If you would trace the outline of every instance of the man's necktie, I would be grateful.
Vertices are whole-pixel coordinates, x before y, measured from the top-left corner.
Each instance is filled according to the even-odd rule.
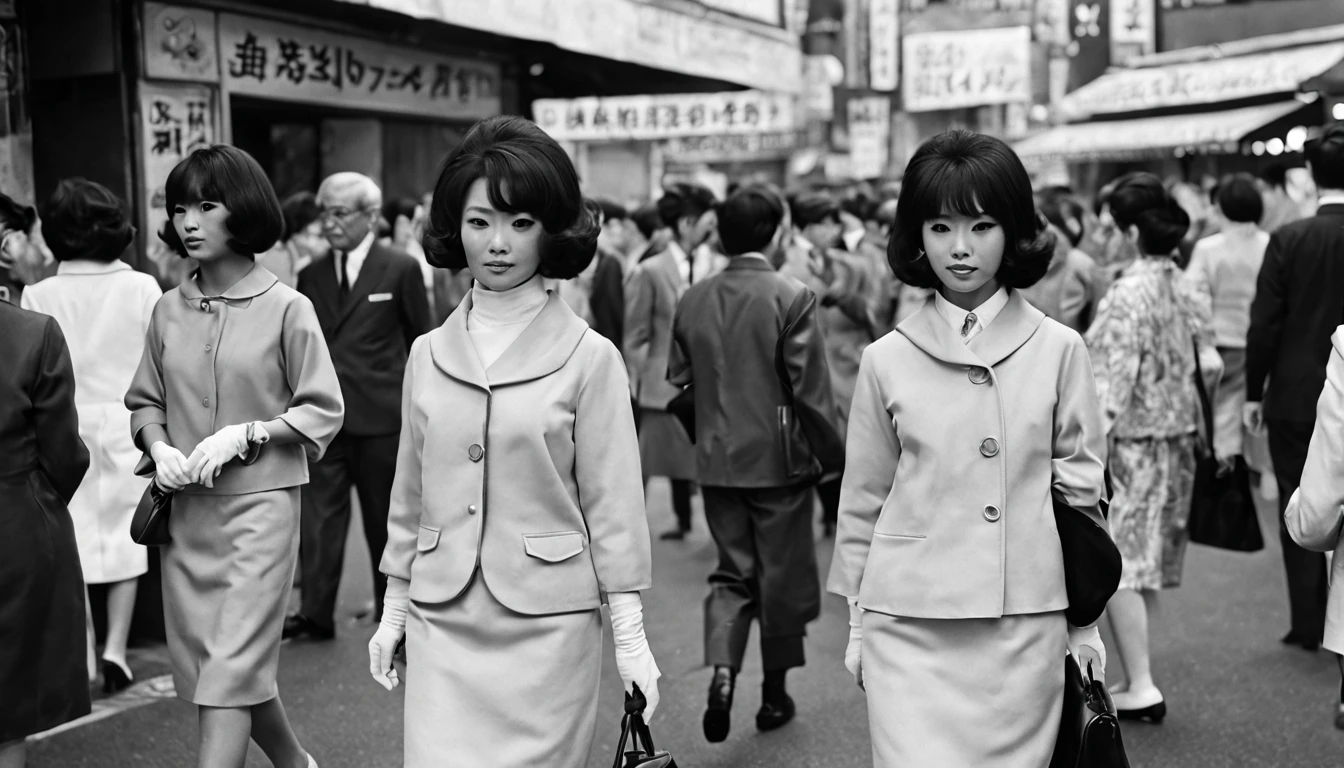
[[[977,321],[977,316],[973,313],[968,313],[961,329],[961,335],[963,338],[968,336],[969,333],[975,325]]]
[[[346,265],[346,254],[338,251],[333,254],[335,259],[338,273],[338,297],[342,302],[347,298],[349,291],[349,286]]]

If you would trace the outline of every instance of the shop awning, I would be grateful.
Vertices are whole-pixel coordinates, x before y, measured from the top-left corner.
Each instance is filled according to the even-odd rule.
[[[1059,126],[1017,143],[1014,150],[1025,159],[1061,159],[1071,161],[1096,160],[1130,160],[1164,156],[1178,148],[1197,151],[1238,152],[1239,142],[1248,134],[1307,106],[1295,99],[1289,101],[1222,111],[1066,125]]]
[[[1066,95],[1059,103],[1060,114],[1067,120],[1075,121],[1098,115],[1119,114],[1173,107],[1208,104],[1298,91],[1303,83],[1322,74],[1344,60],[1344,40],[1248,55],[1187,63],[1112,71]]]

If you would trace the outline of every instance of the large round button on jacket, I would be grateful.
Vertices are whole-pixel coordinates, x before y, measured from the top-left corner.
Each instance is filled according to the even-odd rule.
[[[997,455],[999,451],[999,444],[995,438],[989,437],[984,439],[980,445],[980,451],[986,458],[991,458]]]
[[[968,377],[971,382],[975,384],[986,384],[990,379],[988,369],[980,367],[974,366],[969,368],[968,373]]]
[[[984,509],[983,514],[984,518],[991,523],[998,521],[1001,517],[1001,512],[998,507],[991,505],[987,505]]]
[[[468,455],[471,461],[478,462],[483,458],[484,450],[480,444],[472,444],[468,450]]]

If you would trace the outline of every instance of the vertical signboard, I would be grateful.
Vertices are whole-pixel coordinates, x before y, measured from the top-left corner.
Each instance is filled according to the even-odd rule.
[[[1070,58],[1069,76],[1067,90],[1072,91],[1102,75],[1110,65],[1110,0],[1071,0],[1072,7],[1071,22],[1071,40],[1068,50]]]
[[[1155,50],[1156,40],[1156,18],[1154,0],[1111,0],[1110,13],[1110,35],[1112,64],[1122,64],[1133,56],[1151,53]]]
[[[891,98],[883,94],[849,98],[847,105],[850,153],[849,172],[853,177],[863,179],[876,178],[885,175],[888,166],[891,122]]]
[[[869,9],[869,85],[871,89],[879,91],[895,91],[899,85],[899,0],[872,0]]]
[[[140,100],[140,132],[144,234],[147,253],[165,276],[176,276],[185,266],[177,254],[170,252],[157,235],[168,221],[164,189],[168,175],[177,164],[197,149],[216,143],[218,134],[217,102],[214,88],[205,85],[187,84],[154,84],[142,82],[139,86]]]

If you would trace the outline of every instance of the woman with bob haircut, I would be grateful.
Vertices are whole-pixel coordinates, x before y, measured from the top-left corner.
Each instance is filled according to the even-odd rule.
[[[62,179],[43,209],[46,241],[59,265],[57,274],[23,291],[22,307],[55,317],[66,335],[74,368],[80,436],[90,452],[90,467],[68,507],[74,522],[85,583],[107,585],[107,633],[102,657],[103,691],[113,693],[129,686],[134,678],[125,658],[139,577],[148,571],[147,552],[127,535],[134,512],[148,482],[133,473],[140,455],[125,428],[130,415],[122,401],[135,372],[153,310],[162,293],[154,277],[136,271],[118,258],[133,240],[135,231],[120,200],[104,186],[81,178]],[[92,613],[87,618],[90,658],[95,652]]]
[[[277,690],[276,674],[283,621],[299,545],[300,486],[308,481],[308,462],[318,459],[343,422],[344,408],[338,380],[311,302],[254,261],[275,243],[282,231],[280,204],[260,166],[243,151],[225,144],[195,151],[172,170],[165,185],[168,223],[159,237],[181,257],[193,259],[197,268],[155,305],[138,370],[125,399],[135,443],[144,453],[136,473],[153,476],[158,487],[175,492],[169,520],[171,542],[160,549],[167,642],[177,696],[199,706],[199,768],[242,768],[251,736],[277,768],[311,768],[316,765],[292,732]]]
[[[615,346],[577,317],[558,295],[544,289],[543,278],[570,279],[594,257],[599,226],[584,205],[575,168],[559,145],[531,122],[515,116],[479,121],[447,159],[436,185],[425,242],[427,255],[439,267],[470,270],[476,284],[443,325],[414,341],[406,368],[400,440],[382,572],[389,576],[383,618],[369,645],[370,673],[389,691],[400,682],[391,660],[404,634],[408,660],[403,763],[411,768],[442,765],[445,754],[461,765],[577,767],[586,765],[595,732],[602,655],[601,602],[609,603],[618,670],[627,690],[638,684],[652,713],[658,702],[658,669],[644,634],[639,591],[651,587],[651,558],[635,429],[625,368]]]
[[[1029,178],[1018,157],[1000,140],[960,130],[933,137],[917,151],[907,167],[887,258],[899,280],[937,291],[930,301],[863,353],[849,423],[836,543],[828,589],[849,599],[851,616],[846,665],[866,691],[875,764],[878,768],[987,765],[1048,766],[1063,713],[1065,649],[1101,678],[1106,656],[1096,627],[1069,627],[1062,552],[1054,515],[1056,498],[1103,527],[1105,441],[1090,363],[1081,336],[1027,304],[1020,291],[1045,274],[1056,243],[1035,210]]]
[[[1190,225],[1189,215],[1152,173],[1135,172],[1120,177],[1107,202],[1123,247],[1133,258],[1103,299],[1087,335],[1109,448],[1109,466],[1113,492],[1109,520],[1123,562],[1119,588],[1106,607],[1127,685],[1113,694],[1120,717],[1160,723],[1166,713],[1164,698],[1152,679],[1149,651],[1149,615],[1156,610],[1158,590],[1179,587],[1194,483],[1201,407],[1195,384],[1197,364],[1211,393],[1224,368],[1215,346],[1209,298],[1180,271],[1175,254]]]

